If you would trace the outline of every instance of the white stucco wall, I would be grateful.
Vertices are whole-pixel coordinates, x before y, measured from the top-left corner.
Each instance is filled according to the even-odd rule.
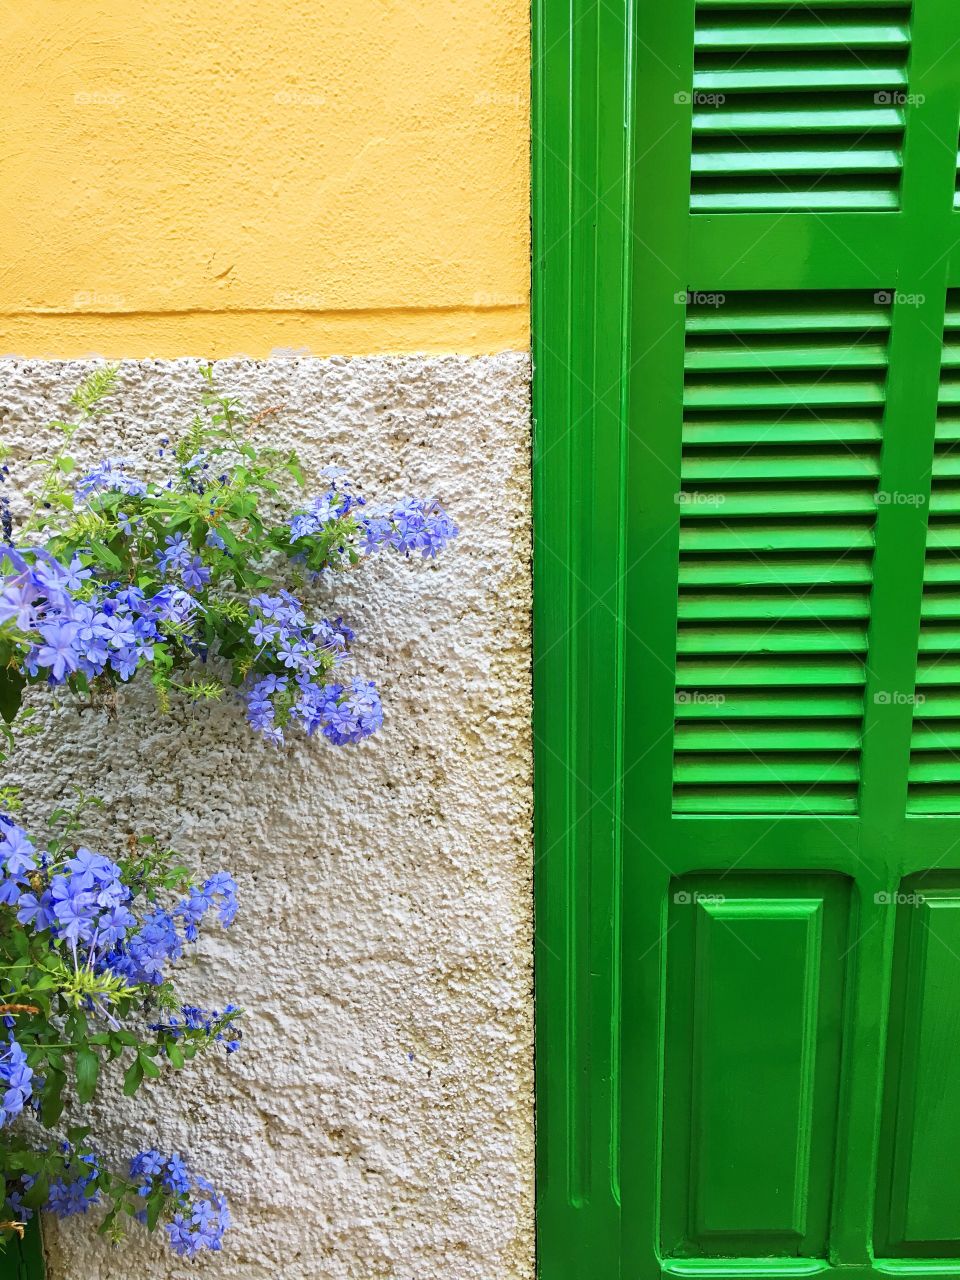
[[[256,411],[282,405],[265,430],[295,447],[313,474],[331,460],[347,464],[370,496],[437,493],[462,527],[461,537],[434,567],[385,558],[343,581],[336,605],[358,632],[356,669],[379,681],[387,717],[382,734],[352,750],[300,738],[283,753],[262,746],[230,705],[155,717],[148,688],[125,695],[120,716],[45,707],[43,732],[26,746],[13,770],[26,786],[28,816],[41,815],[74,782],[103,796],[105,807],[96,820],[106,852],[130,830],[147,830],[176,845],[205,869],[229,868],[240,881],[241,911],[232,931],[208,933],[189,969],[188,991],[205,1005],[233,999],[247,1008],[244,1049],[229,1059],[209,1055],[124,1103],[117,1089],[101,1091],[100,1118],[108,1157],[151,1145],[178,1151],[227,1191],[235,1221],[222,1254],[187,1265],[135,1227],[119,1251],[98,1240],[89,1221],[46,1224],[49,1280],[157,1280],[194,1274],[243,1280],[512,1280],[533,1275],[532,938],[529,699],[529,366],[525,354],[494,357],[228,361],[217,366],[217,380]],[[152,456],[156,438],[187,422],[199,383],[195,361],[129,361],[90,453]],[[0,438],[14,447],[13,463],[54,440],[42,424],[65,411],[69,394],[89,364],[0,361]]]

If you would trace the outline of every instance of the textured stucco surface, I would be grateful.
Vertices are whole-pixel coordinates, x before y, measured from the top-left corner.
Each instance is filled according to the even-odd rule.
[[[156,719],[148,690],[127,694],[120,717],[67,709],[47,714],[16,769],[29,783],[29,811],[40,813],[72,782],[100,793],[106,806],[94,821],[106,846],[136,827],[173,842],[204,868],[229,867],[241,881],[241,912],[231,932],[210,932],[189,968],[189,991],[208,1004],[234,997],[248,1009],[244,1050],[230,1059],[208,1057],[102,1111],[110,1156],[144,1145],[181,1150],[228,1193],[236,1221],[223,1254],[186,1265],[136,1230],[118,1252],[96,1239],[90,1221],[48,1225],[49,1280],[159,1280],[196,1274],[252,1280],[525,1280],[533,1274],[533,1175],[528,516],[528,358],[508,354],[489,358],[378,358],[223,363],[217,379],[257,410],[282,406],[265,430],[297,447],[312,473],[332,459],[353,469],[369,495],[436,492],[454,513],[463,534],[435,568],[388,559],[342,582],[336,605],[359,630],[357,668],[380,681],[388,718],[381,735],[353,750],[302,741],[282,754],[259,745],[229,706]],[[121,387],[90,451],[151,456],[158,436],[188,419],[199,380],[194,361],[124,363]],[[0,361],[0,435],[19,458],[50,446],[53,436],[41,425],[61,412],[84,364]]]
[[[0,352],[17,355],[86,356],[268,355],[277,347],[306,348],[310,353],[414,351],[492,352],[528,346],[530,7],[526,0],[236,0],[83,0],[15,0],[0,20],[0,129],[7,143],[0,158],[0,217],[5,239],[0,264]]]

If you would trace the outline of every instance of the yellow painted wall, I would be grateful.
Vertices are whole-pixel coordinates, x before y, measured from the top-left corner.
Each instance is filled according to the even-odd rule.
[[[409,351],[483,352],[528,346],[529,0],[8,0],[0,5],[0,353],[49,357],[268,354],[276,348],[304,348],[317,355]]]

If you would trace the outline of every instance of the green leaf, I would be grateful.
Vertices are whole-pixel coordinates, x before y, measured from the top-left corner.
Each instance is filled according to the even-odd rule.
[[[38,1209],[45,1203],[49,1195],[49,1180],[46,1174],[41,1173],[33,1185],[23,1196],[23,1202],[28,1208]]]
[[[170,1042],[167,1047],[167,1056],[172,1066],[178,1070],[183,1068],[185,1064],[183,1052],[177,1044]]]
[[[57,1123],[63,1111],[64,1106],[63,1091],[67,1078],[64,1072],[51,1066],[47,1069],[45,1085],[41,1098],[41,1120],[45,1127],[51,1127]]]
[[[76,1060],[76,1079],[78,1100],[82,1103],[88,1103],[94,1095],[99,1071],[99,1057],[92,1049],[84,1047],[77,1051]]]
[[[138,1052],[138,1061],[140,1065],[142,1074],[150,1078],[158,1078],[161,1074],[161,1070],[142,1047]]]
[[[25,678],[15,669],[5,667],[0,672],[0,715],[8,724],[14,721],[20,709],[22,698],[22,692],[26,682]]]
[[[134,1095],[142,1082],[144,1077],[144,1071],[138,1056],[127,1070],[124,1077],[123,1092],[124,1096],[130,1096]]]
[[[148,1198],[147,1215],[147,1229],[152,1232],[156,1228],[166,1197],[162,1191],[156,1191]]]
[[[122,571],[123,566],[121,560],[111,549],[101,542],[93,539],[91,539],[89,544],[92,550],[99,560],[109,567],[117,571]]]

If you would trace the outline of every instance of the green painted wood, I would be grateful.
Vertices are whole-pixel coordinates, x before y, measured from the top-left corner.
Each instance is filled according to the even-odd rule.
[[[829,0],[811,5],[748,0],[606,0],[600,5],[539,0],[535,10],[534,247],[538,1083],[540,1271],[545,1280],[652,1280],[659,1276],[960,1275],[960,1086],[952,1063],[960,1030],[960,942],[952,916],[960,896],[960,372],[960,12],[952,0]],[[897,904],[924,883],[934,891],[934,905]]]
[[[4,1252],[0,1254],[0,1280],[44,1280],[45,1270],[43,1252],[38,1221],[34,1218],[27,1226],[23,1241],[14,1239],[9,1242]]]

